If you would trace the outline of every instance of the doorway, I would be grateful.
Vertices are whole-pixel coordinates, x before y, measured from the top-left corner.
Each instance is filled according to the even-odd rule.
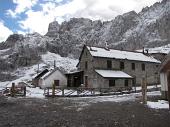
[[[88,87],[88,76],[85,76],[85,87]]]

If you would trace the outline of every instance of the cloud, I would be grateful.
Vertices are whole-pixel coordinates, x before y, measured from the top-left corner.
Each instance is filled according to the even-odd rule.
[[[28,9],[32,9],[30,8],[37,4],[38,0],[13,0],[13,3],[16,4],[16,7],[14,11],[10,9],[8,10],[7,11],[7,15],[12,16],[14,18],[16,18],[18,14],[20,14],[24,12]]]
[[[14,34],[13,33],[10,29],[5,26],[3,21],[1,19],[0,21],[0,42],[5,41],[10,34]]]
[[[149,6],[160,0],[74,0],[60,4],[55,4],[64,1],[62,0],[46,0],[46,2],[44,3],[38,4],[41,6],[42,10],[36,11],[30,9],[24,13],[27,15],[27,18],[19,22],[21,28],[29,32],[38,32],[41,34],[45,34],[47,31],[49,23],[53,21],[55,18],[60,23],[65,20],[67,20],[73,17],[80,17],[89,18],[93,20],[98,20],[96,19],[105,20],[110,20],[114,18],[115,16],[134,10],[137,12],[141,11],[142,7]],[[36,3],[27,4],[30,6],[21,7],[17,7],[19,8],[14,11],[18,13],[20,12],[24,12],[22,11],[26,8],[30,8]],[[21,0],[14,0],[17,1],[23,1]]]

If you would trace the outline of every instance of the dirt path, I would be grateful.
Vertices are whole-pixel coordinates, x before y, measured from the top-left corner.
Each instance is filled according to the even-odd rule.
[[[167,110],[159,110],[151,109],[146,106],[144,106],[140,103],[138,99],[119,102],[111,102],[107,101],[103,102],[97,101],[95,103],[95,98],[91,99],[92,98],[65,98],[43,99],[23,98],[17,99],[19,98],[10,99],[6,102],[0,101],[0,127],[170,127],[170,112]]]

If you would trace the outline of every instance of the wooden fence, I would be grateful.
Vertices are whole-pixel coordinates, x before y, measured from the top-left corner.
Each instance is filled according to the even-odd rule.
[[[13,97],[16,96],[26,96],[26,86],[22,86],[22,87],[15,86],[15,84],[11,84],[13,85],[10,87],[6,87],[6,88],[2,90],[2,94],[4,94],[4,95]]]
[[[130,87],[114,88],[93,88],[77,87],[68,87],[64,88],[58,87],[54,88],[56,87],[48,87],[44,89],[44,95],[47,97],[75,97],[92,96],[98,96],[111,95],[128,94],[132,92],[133,92],[131,88]]]

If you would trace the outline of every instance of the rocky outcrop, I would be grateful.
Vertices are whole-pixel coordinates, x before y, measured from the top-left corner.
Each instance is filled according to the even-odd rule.
[[[153,6],[149,7],[145,7],[139,14],[133,11],[118,16],[114,19],[110,21],[102,21],[98,20],[94,21],[86,18],[73,18],[60,24],[56,21],[50,23],[47,34],[43,36],[37,33],[28,34],[24,36],[23,35],[15,34],[11,35],[6,41],[0,44],[0,71],[9,71],[19,68],[17,67],[28,66],[41,62],[41,55],[48,51],[58,54],[64,57],[78,58],[82,49],[83,45],[86,44],[93,46],[103,46],[103,48],[106,44],[111,48],[119,49],[134,50],[139,49],[143,47],[155,47],[165,45],[170,43],[170,0],[164,0],[161,2],[156,2]]]

